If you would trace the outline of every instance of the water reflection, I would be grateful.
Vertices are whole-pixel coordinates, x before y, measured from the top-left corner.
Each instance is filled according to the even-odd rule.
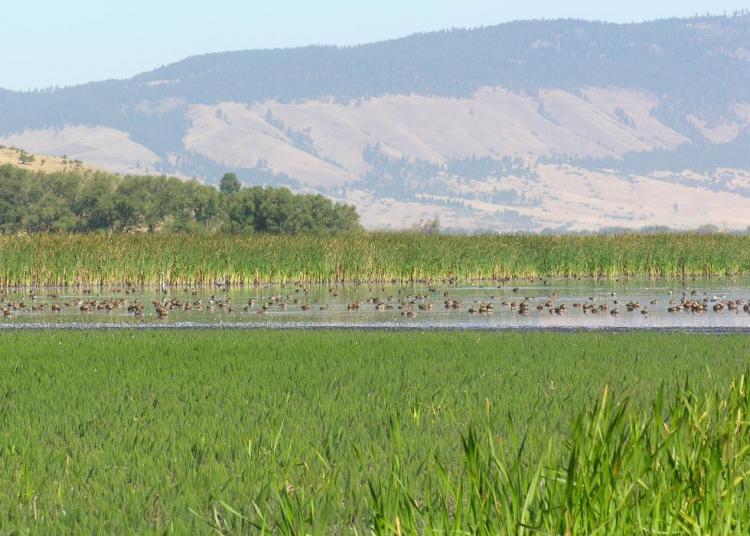
[[[713,278],[684,280],[559,280],[513,281],[498,285],[384,285],[351,284],[334,286],[294,285],[194,288],[107,287],[51,289],[6,289],[0,293],[2,308],[2,325],[6,327],[41,326],[61,327],[86,325],[130,326],[151,325],[174,326],[274,326],[328,327],[345,326],[451,328],[524,328],[529,329],[576,328],[750,328],[750,278]]]

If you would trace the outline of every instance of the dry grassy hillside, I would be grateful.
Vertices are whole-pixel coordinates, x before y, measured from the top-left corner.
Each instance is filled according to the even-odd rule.
[[[362,154],[366,148],[380,144],[384,153],[395,158],[406,157],[440,164],[454,158],[481,157],[519,157],[530,160],[557,155],[603,158],[677,147],[689,141],[651,115],[659,100],[654,95],[616,88],[590,88],[580,94],[548,89],[531,96],[496,88],[483,88],[470,98],[441,98],[418,96],[388,96],[342,103],[314,100],[286,104],[272,101],[252,105],[236,102],[190,106],[187,111],[188,129],[183,138],[184,154],[172,154],[167,160],[177,161],[186,154],[196,154],[219,167],[252,168],[262,161],[275,173],[288,175],[308,187],[330,189],[358,181],[370,169]],[[0,144],[19,146],[35,152],[68,156],[115,172],[139,174],[153,172],[161,161],[159,156],[120,131],[110,128],[73,125],[57,129],[29,130],[0,139]],[[695,117],[693,123],[715,137],[726,137],[750,124],[744,107],[738,107],[737,117],[731,126],[711,130]]]
[[[45,155],[27,152],[25,150],[13,147],[7,147],[0,145],[0,165],[10,164],[16,166],[36,172],[53,173],[85,169],[90,170],[96,170],[96,169],[79,160]]]
[[[390,229],[408,228],[423,221],[438,218],[445,228],[468,230],[509,231],[552,229],[563,231],[583,231],[610,228],[624,228],[637,229],[654,226],[664,226],[675,229],[694,229],[702,225],[712,225],[724,230],[744,230],[750,228],[750,198],[741,192],[717,190],[716,185],[730,177],[732,182],[746,190],[750,187],[750,172],[743,170],[722,170],[716,175],[699,175],[692,173],[662,173],[652,176],[620,176],[614,173],[596,172],[570,166],[543,165],[536,168],[536,178],[510,177],[503,180],[503,188],[511,188],[531,196],[538,196],[538,202],[530,205],[481,201],[474,196],[482,188],[492,188],[491,184],[476,183],[464,185],[464,199],[458,193],[451,199],[439,196],[422,196],[418,201],[393,198],[376,198],[365,190],[349,190],[345,200],[358,208],[364,225],[369,228]],[[446,206],[447,201],[461,201],[461,206]]]
[[[627,90],[592,88],[580,95],[558,90],[541,91],[537,96],[525,96],[499,88],[483,88],[471,98],[438,98],[418,96],[388,96],[347,103],[318,101],[284,104],[273,101],[249,106],[239,103],[192,106],[189,113],[192,126],[184,139],[185,147],[209,159],[235,167],[253,167],[262,159],[276,172],[291,175],[309,187],[330,187],[355,181],[369,169],[362,155],[366,148],[380,144],[385,152],[395,158],[406,157],[440,164],[454,158],[481,157],[520,157],[528,159],[564,154],[585,157],[621,156],[626,153],[674,148],[688,140],[650,115],[658,101],[655,97]],[[303,148],[291,138],[295,136],[310,141]]]
[[[122,174],[146,174],[154,172],[154,166],[161,160],[154,152],[131,140],[127,134],[110,128],[79,126],[69,126],[59,129],[29,130],[16,134],[0,138],[0,145],[22,147],[31,152],[53,155],[67,155],[68,159],[79,160],[98,168]],[[64,158],[57,158],[61,163]]]
[[[564,230],[657,226],[691,229],[706,223],[729,229],[750,228],[750,171],[728,168],[697,172],[680,169],[642,173],[625,173],[615,170],[586,168],[569,161],[553,164],[555,157],[579,159],[620,159],[627,156],[691,147],[693,142],[660,120],[654,111],[660,102],[656,95],[618,88],[589,88],[578,93],[552,89],[526,94],[496,87],[481,89],[471,97],[457,98],[399,95],[347,101],[315,100],[288,102],[194,104],[186,108],[187,126],[180,151],[167,155],[169,165],[194,157],[207,164],[205,179],[213,180],[226,170],[251,170],[259,165],[272,175],[289,177],[299,189],[318,191],[356,205],[366,228],[405,228],[436,217],[446,228],[503,231],[551,229]],[[154,173],[163,162],[157,154],[112,127],[70,126],[58,129],[30,130],[0,139],[0,144],[21,146],[39,153],[62,154],[114,172],[135,174]],[[685,118],[713,144],[725,144],[750,131],[750,105],[737,105],[733,116],[718,124],[695,115]],[[476,158],[498,161],[510,158],[522,163],[523,169],[471,177],[452,174],[445,168],[453,161]],[[5,149],[0,160],[44,171],[56,171],[75,164],[60,158],[40,157],[21,165],[20,152]],[[402,163],[404,169],[382,170],[365,155],[376,146],[383,158]],[[423,166],[419,173],[409,171],[409,161]],[[391,182],[377,191],[382,176]]]

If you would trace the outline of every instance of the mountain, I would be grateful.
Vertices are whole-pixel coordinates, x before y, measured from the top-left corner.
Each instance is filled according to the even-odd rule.
[[[366,225],[402,227],[437,216],[446,228],[502,230],[567,230],[649,226],[694,227],[707,223],[729,228],[750,227],[750,15],[729,17],[701,17],[622,25],[574,20],[517,22],[475,29],[457,29],[353,47],[316,47],[219,53],[190,58],[126,80],[113,80],[60,89],[20,93],[0,90],[0,144],[36,152],[66,156],[121,173],[166,173],[212,180],[231,170],[249,184],[279,184],[320,193],[356,204]]]

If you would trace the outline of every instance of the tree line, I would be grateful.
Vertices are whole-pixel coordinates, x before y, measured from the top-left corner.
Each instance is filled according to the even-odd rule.
[[[359,216],[353,206],[336,203],[318,194],[296,194],[285,188],[244,187],[234,174],[227,174],[222,178],[219,189],[193,180],[184,181],[173,177],[139,176],[124,176],[81,170],[47,174],[33,172],[10,165],[0,166],[0,232],[8,233],[27,232],[88,232],[101,231],[271,233],[283,234],[344,232],[360,229]]]

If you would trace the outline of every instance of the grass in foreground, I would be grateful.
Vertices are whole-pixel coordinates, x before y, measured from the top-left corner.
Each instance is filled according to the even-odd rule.
[[[60,332],[6,333],[0,354],[0,532],[93,533],[253,533],[318,534],[507,533],[590,534],[641,533],[742,533],[748,529],[750,506],[744,475],[750,470],[747,386],[739,379],[747,366],[750,338],[638,333],[629,335],[559,334],[193,331],[189,332]]]
[[[0,236],[3,263],[0,267],[0,285],[49,285],[92,284],[157,284],[163,280],[177,284],[209,283],[225,278],[235,283],[307,281],[400,281],[552,276],[566,277],[605,276],[703,276],[750,273],[750,236],[685,234],[561,237],[522,235],[464,236],[432,236],[403,233],[364,233],[329,237],[313,236],[230,236],[142,234],[120,234]]]

